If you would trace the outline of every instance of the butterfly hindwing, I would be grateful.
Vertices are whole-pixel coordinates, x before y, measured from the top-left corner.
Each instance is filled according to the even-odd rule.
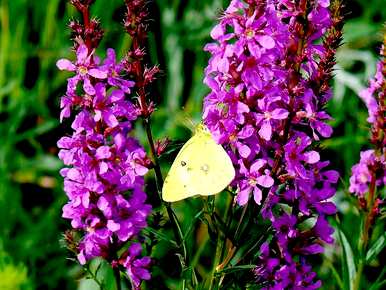
[[[196,156],[192,161],[192,166],[194,174],[192,175],[191,182],[195,192],[200,195],[210,195],[218,193],[222,190],[231,182],[234,177],[234,171],[232,163],[228,155],[223,148],[214,141],[210,135],[204,132],[196,137],[201,138],[197,143],[194,156]]]

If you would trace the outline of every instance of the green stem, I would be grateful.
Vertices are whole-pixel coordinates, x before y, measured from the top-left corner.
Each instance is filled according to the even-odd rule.
[[[113,269],[115,281],[116,283],[116,289],[118,290],[122,290],[121,281],[120,275],[120,271],[118,267],[114,267]]]
[[[365,264],[365,258],[368,244],[370,236],[370,232],[373,220],[373,208],[376,197],[376,177],[374,172],[371,178],[369,189],[369,193],[367,199],[367,206],[363,226],[362,232],[360,240],[359,250],[359,254],[360,260],[359,259],[358,269],[355,278],[353,290],[359,290],[361,285],[361,279]]]
[[[362,273],[363,273],[364,265],[363,257],[360,257],[360,259],[357,272],[356,275],[354,283],[354,285],[353,289],[355,290],[359,290],[360,288],[360,284]]]
[[[151,130],[150,119],[149,117],[143,119],[144,129],[145,127],[147,137],[151,152],[151,156],[154,164],[155,178],[157,191],[159,199],[162,205],[166,208],[169,219],[171,221],[174,235],[178,246],[182,248],[182,254],[183,258],[182,269],[187,265],[187,251],[185,243],[184,236],[176,215],[172,208],[170,203],[164,202],[162,199],[162,194],[163,178],[159,163],[158,157],[157,155]]]
[[[216,277],[215,279],[216,269],[220,262],[221,254],[221,239],[220,237],[222,236],[220,230],[218,237],[217,236],[215,255],[215,259],[213,263],[213,267],[211,272],[210,285],[208,289],[213,290],[211,289],[217,289],[217,287],[215,288],[215,283]]]
[[[236,242],[237,240],[238,235],[240,228],[240,227],[243,222],[244,217],[246,213],[248,206],[249,203],[247,203],[244,207],[242,213],[242,214],[237,227],[235,232],[234,239]]]
[[[231,221],[232,223],[233,213],[233,198],[231,195],[229,206],[225,214],[226,220],[227,218],[226,224],[226,228],[227,230],[230,229]],[[225,262],[224,259],[225,250],[226,246],[227,238],[225,235],[222,242],[222,244],[220,257],[220,261],[224,261],[223,263]],[[224,281],[225,274],[223,274],[218,281],[219,281],[217,286],[220,289],[223,279]],[[225,265],[222,266],[225,267]]]
[[[233,213],[233,199],[231,196],[229,205],[224,215],[226,218],[226,229],[229,230],[232,221]],[[227,239],[227,237],[224,237],[222,245],[221,253],[220,257],[222,261],[223,260],[225,252],[226,243]]]

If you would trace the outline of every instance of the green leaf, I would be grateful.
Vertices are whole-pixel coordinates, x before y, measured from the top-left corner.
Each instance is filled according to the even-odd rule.
[[[185,242],[192,231],[196,224],[196,221],[200,219],[201,216],[204,212],[204,210],[200,210],[193,218],[193,219],[185,233],[184,237],[183,238],[183,239]]]
[[[382,251],[386,244],[386,233],[384,233],[384,234],[377,239],[377,240],[370,248],[367,252],[366,255],[366,263],[368,263],[370,262]]]
[[[336,282],[339,287],[339,289],[345,289],[344,285],[341,279],[340,275],[336,269],[331,261],[325,256],[324,258],[327,265],[330,269],[334,277]]]
[[[342,262],[343,270],[343,280],[345,288],[346,289],[354,290],[354,284],[356,273],[356,266],[354,260],[354,255],[351,246],[342,230],[338,226],[337,230],[339,238],[343,251],[343,264]]]
[[[247,265],[242,265],[230,267],[224,269],[215,273],[215,275],[218,275],[227,274],[239,271],[246,270],[250,270],[256,268],[256,265],[252,265],[251,264]]]
[[[147,227],[143,229],[143,232],[148,234],[150,233],[154,235],[157,239],[165,241],[172,244],[174,247],[178,248],[178,247],[177,243],[168,236],[150,227]]]

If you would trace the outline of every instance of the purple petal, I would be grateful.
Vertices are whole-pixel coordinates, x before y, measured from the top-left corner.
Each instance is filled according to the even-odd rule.
[[[262,186],[268,188],[269,188],[274,185],[274,180],[271,176],[267,175],[263,175],[257,178],[257,183]]]
[[[110,157],[111,155],[110,147],[108,146],[100,146],[96,151],[95,157],[98,159],[105,159]]]
[[[320,160],[320,156],[318,152],[314,151],[311,151],[304,153],[304,161],[310,164],[314,164],[318,162]]]
[[[246,145],[238,142],[237,144],[237,148],[239,153],[241,157],[246,158],[250,155],[251,151],[249,147]]]
[[[86,62],[88,55],[88,49],[86,45],[82,44],[78,46],[77,53],[77,57],[78,63],[84,64]]]
[[[318,132],[324,137],[327,138],[331,136],[333,131],[332,127],[330,125],[323,123],[325,122],[319,121],[315,121],[315,127]]]
[[[327,178],[327,180],[332,183],[337,183],[338,179],[339,181],[339,176],[340,176],[338,172],[334,170],[329,170],[324,172],[323,171],[323,175]]]
[[[124,95],[123,91],[119,90],[115,90],[111,92],[110,98],[110,102],[116,102],[124,99]]]
[[[330,3],[330,0],[319,0],[319,2],[318,2],[320,6],[325,8],[329,7]]]
[[[264,140],[269,141],[271,139],[272,133],[272,129],[271,124],[269,120],[264,120],[261,127],[259,131],[259,134]]]
[[[259,205],[261,204],[262,196],[262,192],[258,187],[254,187],[253,191],[254,201],[257,202],[255,203]]]
[[[212,30],[210,34],[212,38],[216,40],[220,38],[220,37],[224,35],[224,29],[222,25],[221,24],[217,24]]]
[[[102,79],[106,79],[107,77],[107,72],[99,69],[94,69],[96,68],[92,69],[91,69],[88,71],[89,75],[90,75],[95,78]]]
[[[81,176],[79,170],[74,168],[70,168],[67,173],[67,178],[68,178],[75,181],[81,182]]]
[[[107,224],[107,228],[113,232],[115,232],[119,230],[120,228],[120,224],[118,223],[116,223],[112,220],[108,220]]]
[[[61,70],[74,71],[76,71],[76,66],[70,61],[66,59],[61,59],[56,62],[56,66]]]
[[[97,203],[97,207],[103,212],[109,207],[109,203],[107,199],[105,197],[101,196],[98,201]]]
[[[107,111],[105,111],[102,113],[103,119],[109,127],[113,128],[119,125],[119,123],[115,116],[111,112]]]
[[[271,113],[272,118],[275,119],[286,119],[288,116],[289,112],[287,110],[280,108],[276,108],[278,109],[274,109]]]
[[[258,172],[262,167],[266,165],[267,161],[263,159],[259,159],[253,163],[250,168],[250,172],[256,174],[258,174]]]
[[[108,48],[107,51],[107,56],[105,62],[105,63],[110,64],[114,64],[116,59],[116,54],[114,49],[112,48]]]
[[[270,36],[266,35],[262,35],[264,36],[260,36],[256,37],[256,39],[262,47],[269,49],[275,47],[275,43],[274,39]]]
[[[77,256],[77,258],[79,262],[81,265],[85,265],[86,263],[86,259],[84,253],[84,251],[80,251],[80,252]]]
[[[129,251],[131,257],[135,257],[141,254],[142,250],[142,248],[140,244],[138,243],[134,243],[130,246]]]
[[[139,164],[137,164],[135,168],[136,175],[137,173],[139,176],[143,176],[148,172],[148,168]]]
[[[243,206],[248,203],[249,197],[249,196],[251,189],[250,187],[247,188],[243,190],[239,190],[241,191],[237,194],[236,199],[237,203],[241,206]]]
[[[86,93],[90,95],[94,95],[95,94],[95,90],[90,81],[88,77],[85,77],[83,81],[84,81],[83,88]]]

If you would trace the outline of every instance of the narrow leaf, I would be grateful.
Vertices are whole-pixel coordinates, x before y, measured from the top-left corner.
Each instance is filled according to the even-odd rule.
[[[384,289],[386,288],[382,288],[386,286],[386,280],[384,280],[377,283],[374,283],[369,290],[377,290]]]
[[[382,251],[386,244],[386,233],[383,234],[383,235],[378,238],[376,242],[372,245],[366,254],[366,263],[368,263],[370,262]]]
[[[382,280],[384,275],[385,275],[386,271],[386,268],[384,267],[381,273],[378,277],[376,281],[372,284],[369,290],[374,290],[383,289],[382,286],[386,284],[386,280]]]
[[[356,267],[355,265],[353,252],[351,246],[346,237],[344,233],[338,228],[337,230],[339,237],[340,242],[342,246],[343,251],[343,255],[344,279],[344,284],[346,289],[349,288],[347,289],[353,290],[354,288],[354,284],[356,273]]]
[[[227,274],[239,271],[246,270],[250,270],[256,268],[256,265],[242,265],[238,266],[230,267],[224,269],[217,272],[216,273],[215,275]]]
[[[152,234],[157,238],[160,240],[162,240],[172,244],[174,247],[178,247],[177,243],[169,237],[166,235],[150,227],[148,227],[143,229],[143,232],[151,233]]]

